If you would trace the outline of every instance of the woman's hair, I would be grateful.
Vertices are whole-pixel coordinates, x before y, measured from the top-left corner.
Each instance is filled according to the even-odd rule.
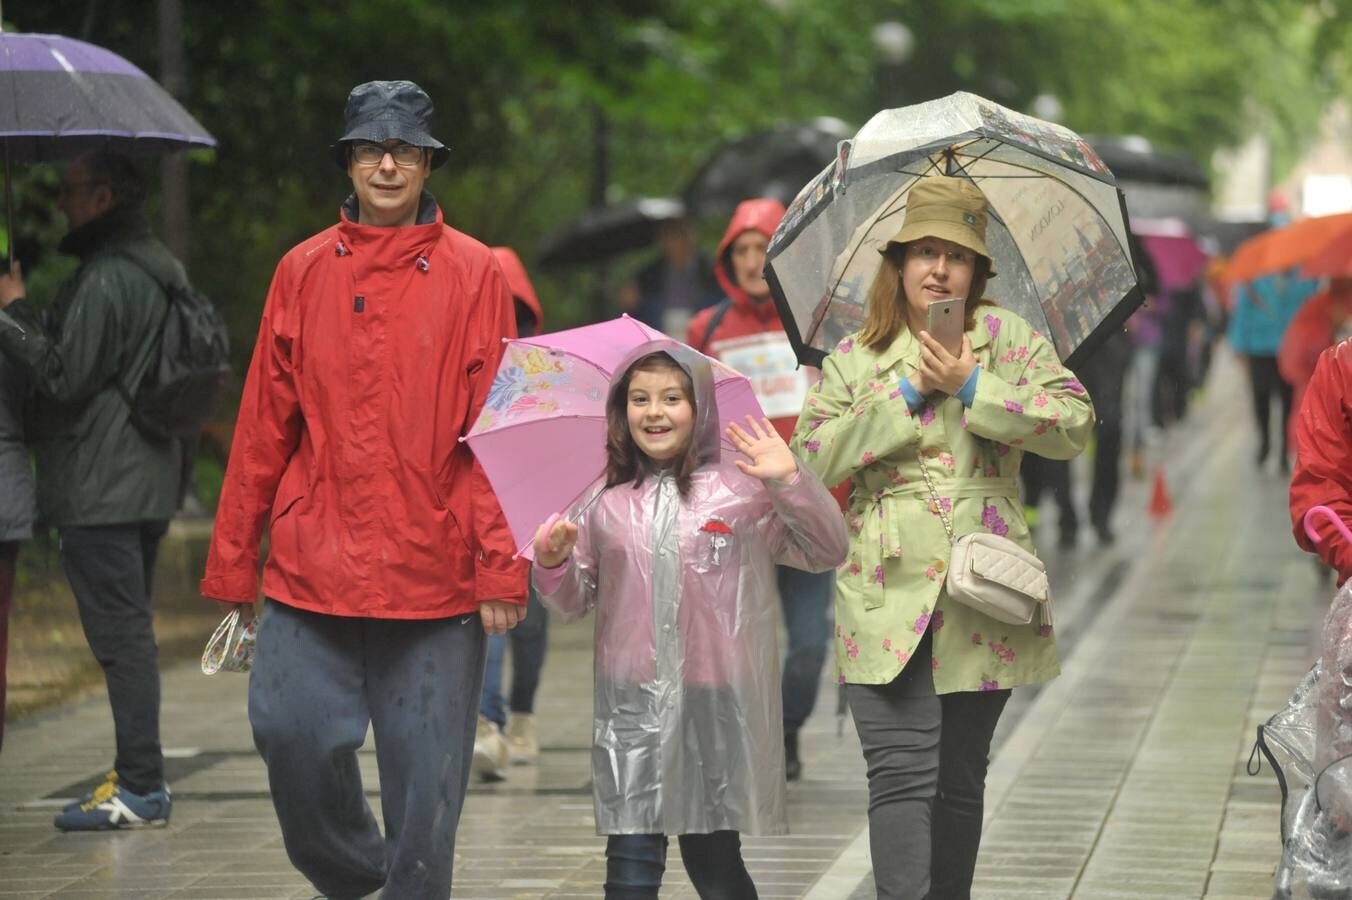
[[[679,376],[682,391],[691,406],[693,423],[698,412],[690,375],[666,352],[657,352],[642,357],[633,363],[610,392],[607,404],[607,419],[605,488],[609,488],[629,482],[635,487],[641,486],[646,476],[667,468],[671,469],[682,497],[687,495],[692,475],[698,464],[692,433],[682,454],[666,466],[660,465],[645,454],[636,444],[630,432],[627,413],[629,384],[635,372],[676,372]]]
[[[867,294],[864,325],[859,338],[861,344],[873,351],[880,352],[887,348],[907,325],[906,304],[901,282],[901,273],[909,243],[890,244],[882,255],[882,261]],[[988,257],[974,253],[975,260],[973,276],[968,298],[964,306],[964,330],[971,330],[975,325],[976,308],[994,304],[982,296],[990,276],[991,263]]]

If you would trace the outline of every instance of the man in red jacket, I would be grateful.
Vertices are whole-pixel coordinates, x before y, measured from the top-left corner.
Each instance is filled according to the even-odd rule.
[[[791,437],[810,385],[818,376],[815,370],[799,366],[773,302],[763,272],[768,244],[786,208],[775,199],[752,199],[738,205],[720,243],[715,263],[715,275],[726,296],[721,302],[698,313],[688,326],[687,343],[730,365],[749,378],[763,410],[786,442]],[[834,572],[810,573],[778,565],[777,576],[788,643],[782,675],[782,688],[787,779],[796,781],[801,775],[797,734],[814,707],[830,631],[827,614],[834,595]]]
[[[1304,518],[1310,507],[1326,505],[1345,521],[1352,525],[1352,338],[1328,348],[1319,356],[1295,420],[1296,459],[1290,487],[1290,509],[1296,542],[1305,550],[1315,552],[1336,571],[1339,586],[1352,576],[1352,548],[1329,520],[1319,519],[1315,526],[1322,539],[1317,543],[1311,541],[1304,530]]]
[[[256,600],[259,545],[265,524],[271,537],[262,583],[264,598],[248,710],[291,862],[326,896],[450,897],[455,834],[468,778],[485,656],[485,635],[514,627],[526,600],[526,571],[486,477],[459,439],[476,419],[498,365],[502,338],[514,334],[512,301],[500,269],[486,247],[443,223],[440,208],[422,184],[450,152],[430,134],[431,100],[410,81],[359,84],[347,98],[345,132],[332,149],[355,189],[340,210],[340,222],[288,251],[276,269],[246,382],[201,592],[246,610]],[[385,828],[383,838],[363,794],[355,755],[370,725],[374,728]]]

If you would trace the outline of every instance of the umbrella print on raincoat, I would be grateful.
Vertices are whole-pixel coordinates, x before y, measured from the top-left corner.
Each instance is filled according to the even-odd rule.
[[[482,411],[465,438],[489,478],[521,555],[533,559],[532,544],[536,528],[552,514],[570,509],[605,472],[606,398],[616,367],[640,347],[649,346],[654,353],[674,346],[697,352],[626,315],[610,321],[530,338],[509,340]],[[729,422],[744,424],[747,414],[760,421],[764,416],[747,377],[711,358],[720,437]],[[720,444],[725,459],[741,458],[724,437]]]
[[[987,196],[990,211],[987,238],[995,272],[986,296],[1023,317],[1052,341],[1061,359],[1072,365],[1127,318],[1141,301],[1130,247],[1125,204],[1109,170],[1085,141],[1069,129],[1009,110],[981,97],[961,92],[942,99],[877,113],[852,140],[841,143],[836,159],[803,188],[786,213],[768,251],[767,276],[782,319],[801,362],[818,367],[837,342],[863,325],[866,295],[881,261],[878,251],[898,232],[904,219],[908,194],[920,178],[943,174],[971,179]]]

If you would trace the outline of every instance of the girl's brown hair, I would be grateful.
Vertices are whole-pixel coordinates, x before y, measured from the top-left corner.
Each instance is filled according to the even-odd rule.
[[[902,291],[901,275],[908,243],[891,243],[882,255],[882,261],[867,294],[864,325],[858,341],[873,352],[882,352],[894,341],[903,329],[907,328],[906,301]],[[991,265],[989,258],[975,253],[975,262],[968,302],[964,305],[964,330],[969,331],[975,327],[977,307],[994,304],[983,296],[990,275]]]
[[[693,423],[698,418],[691,376],[666,352],[656,352],[640,358],[631,365],[611,391],[607,403],[607,422],[605,488],[627,483],[639,488],[647,476],[669,468],[675,477],[681,497],[687,496],[692,476],[698,464],[694,446],[693,431],[681,455],[667,465],[661,465],[650,458],[637,445],[630,432],[627,414],[629,385],[635,372],[674,372],[679,375],[682,391],[691,406]]]

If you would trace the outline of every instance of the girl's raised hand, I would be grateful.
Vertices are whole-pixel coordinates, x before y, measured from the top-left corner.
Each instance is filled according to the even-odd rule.
[[[797,462],[784,440],[773,427],[768,419],[763,419],[758,424],[749,414],[746,418],[750,431],[745,430],[736,422],[729,423],[725,433],[735,449],[751,459],[751,464],[738,460],[734,461],[742,472],[762,480],[778,480],[788,482],[797,471]]]
[[[535,537],[535,563],[546,568],[556,568],[568,559],[578,538],[578,526],[564,519],[556,512],[538,528]]]

